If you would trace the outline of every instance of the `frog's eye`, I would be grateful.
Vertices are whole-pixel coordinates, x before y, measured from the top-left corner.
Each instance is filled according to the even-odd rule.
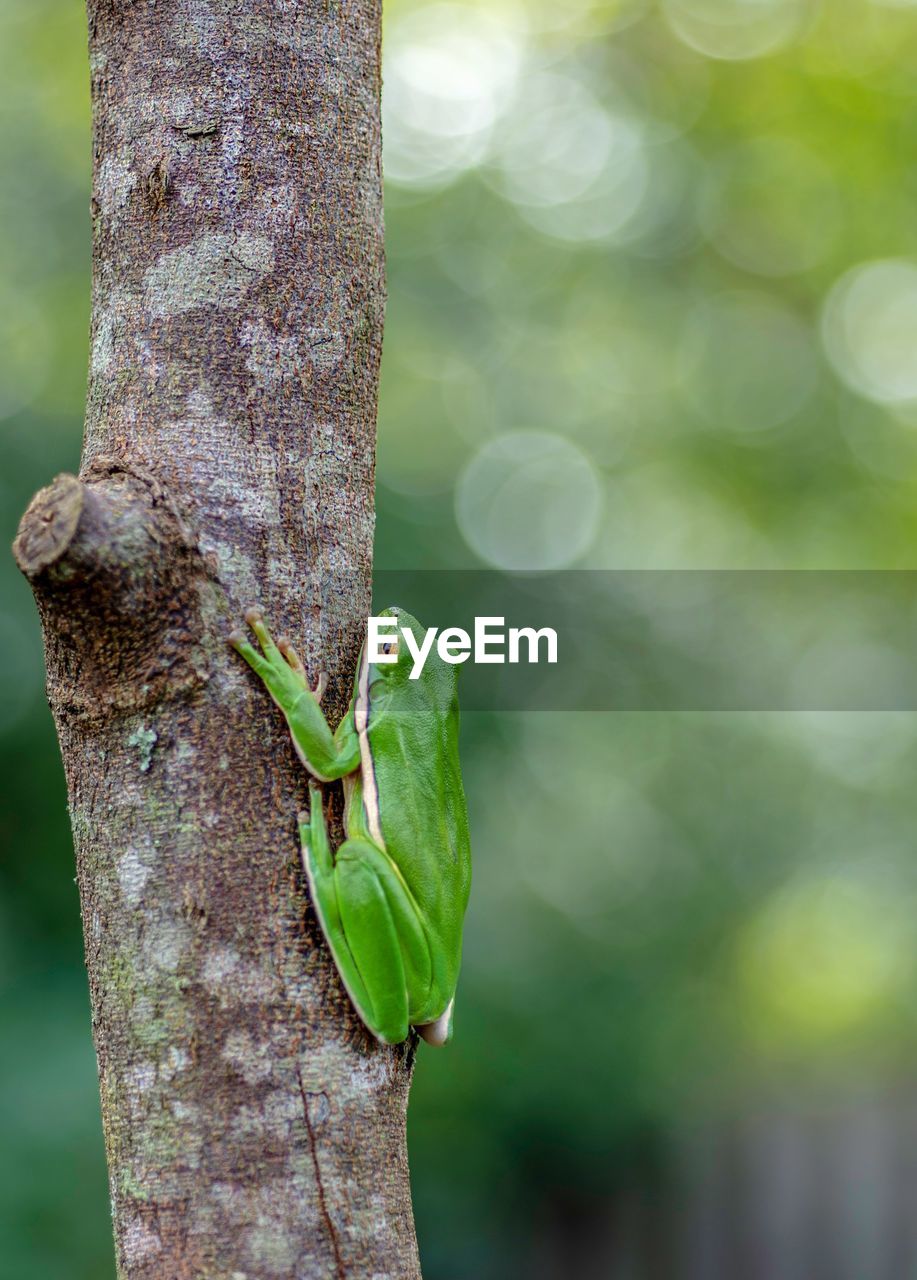
[[[393,640],[384,642],[381,647],[382,654],[398,656],[399,649],[398,644],[398,640],[397,638]]]

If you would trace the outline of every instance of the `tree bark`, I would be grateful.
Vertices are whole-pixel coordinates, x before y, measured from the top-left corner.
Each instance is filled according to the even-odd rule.
[[[92,352],[83,466],[39,493],[24,517],[14,551],[38,601],[45,637],[49,691],[66,771],[75,842],[120,1276],[136,1280],[419,1276],[408,1182],[404,1122],[415,1042],[384,1050],[363,1030],[343,991],[311,909],[298,855],[295,816],[307,793],[280,716],[225,639],[247,605],[260,603],[274,626],[297,640],[313,682],[326,669],[331,721],[344,710],[370,599],[375,415],[384,300],[379,109],[379,0],[88,0],[94,139]]]

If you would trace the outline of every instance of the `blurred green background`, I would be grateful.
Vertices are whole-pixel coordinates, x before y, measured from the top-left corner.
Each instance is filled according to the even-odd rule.
[[[385,140],[389,297],[380,418],[377,559],[379,567],[913,568],[917,513],[917,3],[864,0],[491,0],[457,4],[386,0]],[[679,1280],[897,1280],[917,1274],[917,944],[917,720],[908,714],[525,714],[466,716],[465,756],[477,862],[454,1044],[445,1054],[421,1053],[409,1124],[417,1220],[427,1280],[565,1276]],[[63,779],[45,700],[37,616],[9,555],[0,556],[0,836],[0,1279],[111,1280],[113,1268],[93,1054]],[[34,489],[78,461],[87,357],[89,132],[84,16],[80,0],[0,0],[0,508],[7,541]]]

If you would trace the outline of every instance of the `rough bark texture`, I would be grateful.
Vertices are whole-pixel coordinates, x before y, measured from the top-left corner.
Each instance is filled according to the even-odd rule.
[[[298,857],[295,816],[307,793],[278,713],[224,638],[247,604],[260,603],[277,629],[297,640],[312,679],[327,669],[329,716],[343,712],[370,597],[375,406],[384,302],[379,119],[379,0],[88,0],[94,132],[92,360],[83,469],[39,494],[24,517],[15,553],[35,590],[45,631],[49,690],[68,776],[120,1274],[133,1280],[259,1280],[270,1277],[410,1277],[418,1274],[403,1131],[414,1044],[383,1050],[364,1032],[344,994],[310,907]]]

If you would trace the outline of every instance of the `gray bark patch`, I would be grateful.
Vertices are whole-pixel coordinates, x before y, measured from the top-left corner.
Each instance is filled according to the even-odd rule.
[[[180,248],[163,253],[144,276],[147,306],[153,316],[168,316],[207,306],[234,309],[252,286],[273,272],[275,263],[273,240],[265,236],[254,234],[207,233]]]

